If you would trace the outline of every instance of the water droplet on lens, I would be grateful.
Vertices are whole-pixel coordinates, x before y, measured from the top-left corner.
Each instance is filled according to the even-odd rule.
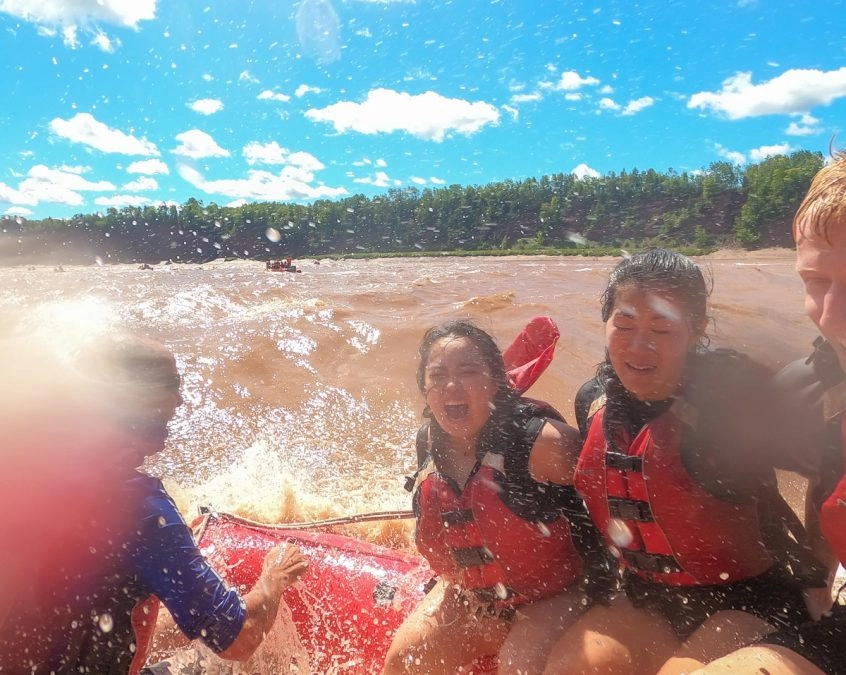
[[[114,623],[112,618],[110,614],[106,613],[99,616],[98,623],[100,628],[102,632],[107,633],[111,632],[114,627]]]
[[[501,583],[497,583],[494,587],[496,593],[498,598],[504,600],[508,598],[508,591],[506,587]]]
[[[629,546],[633,540],[633,534],[628,526],[624,521],[614,518],[609,521],[608,526],[608,536],[619,548],[625,548]]]
[[[265,235],[268,240],[272,242],[277,243],[281,240],[281,233],[274,228],[270,227],[266,229]]]

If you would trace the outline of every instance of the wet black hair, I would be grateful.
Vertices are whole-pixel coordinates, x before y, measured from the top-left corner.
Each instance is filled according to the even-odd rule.
[[[608,321],[614,308],[617,290],[621,287],[632,286],[642,289],[669,293],[682,304],[687,314],[686,318],[693,329],[704,333],[704,328],[708,322],[707,303],[710,290],[700,267],[688,257],[676,252],[660,248],[655,248],[623,258],[612,271],[601,300],[601,316],[604,323]],[[702,341],[706,341],[703,334]]]

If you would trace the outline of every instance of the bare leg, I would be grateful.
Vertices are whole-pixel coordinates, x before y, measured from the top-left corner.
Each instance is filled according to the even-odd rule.
[[[564,672],[570,675],[653,675],[681,644],[664,618],[648,610],[636,609],[622,593],[614,599],[610,606],[596,604],[580,618],[575,623],[553,647],[544,674],[549,675],[559,675]]]
[[[518,608],[514,624],[505,641],[499,655],[498,675],[532,675],[542,672],[550,651],[557,640],[582,614],[586,605],[584,595],[580,589],[574,588],[548,599],[536,602]]]
[[[386,658],[383,675],[453,673],[481,656],[498,653],[511,627],[511,623],[495,617],[477,616],[478,604],[467,602],[454,587],[439,583],[403,622],[395,636]]]
[[[724,610],[712,615],[689,637],[659,671],[657,675],[682,675],[690,672],[701,666],[752,643],[775,629],[763,620],[749,613],[735,610]]]
[[[717,660],[700,669],[692,671],[689,675],[827,675],[807,660],[786,647],[771,645],[757,645],[742,649]]]

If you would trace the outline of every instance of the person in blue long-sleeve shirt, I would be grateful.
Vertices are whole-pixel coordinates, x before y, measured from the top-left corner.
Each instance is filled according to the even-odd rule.
[[[124,334],[102,337],[80,349],[73,362],[78,375],[86,380],[88,391],[96,391],[100,407],[111,428],[108,450],[88,454],[102,462],[102,480],[69,485],[64,500],[73,507],[74,518],[65,518],[34,556],[0,611],[0,673],[137,673],[142,666],[155,620],[156,605],[148,600],[155,596],[170,612],[187,638],[201,640],[223,659],[245,660],[251,656],[275,620],[283,591],[307,570],[307,561],[295,544],[276,547],[267,554],[259,581],[243,597],[220,578],[199,553],[190,530],[159,480],[136,469],[146,458],[164,449],[168,423],[182,403],[179,374],[173,355],[163,344]]]

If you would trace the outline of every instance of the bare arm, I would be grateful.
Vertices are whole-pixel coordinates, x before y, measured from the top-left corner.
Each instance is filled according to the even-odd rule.
[[[541,483],[553,483],[561,485],[572,485],[575,468],[581,446],[581,438],[577,429],[557,420],[547,420],[533,446],[529,458],[529,473],[534,480]]]
[[[227,660],[245,661],[250,658],[271,628],[276,618],[283,591],[303,575],[307,569],[309,563],[295,544],[284,544],[271,549],[265,558],[261,575],[252,590],[245,595],[246,613],[245,621],[235,641],[223,652],[218,655]]]

